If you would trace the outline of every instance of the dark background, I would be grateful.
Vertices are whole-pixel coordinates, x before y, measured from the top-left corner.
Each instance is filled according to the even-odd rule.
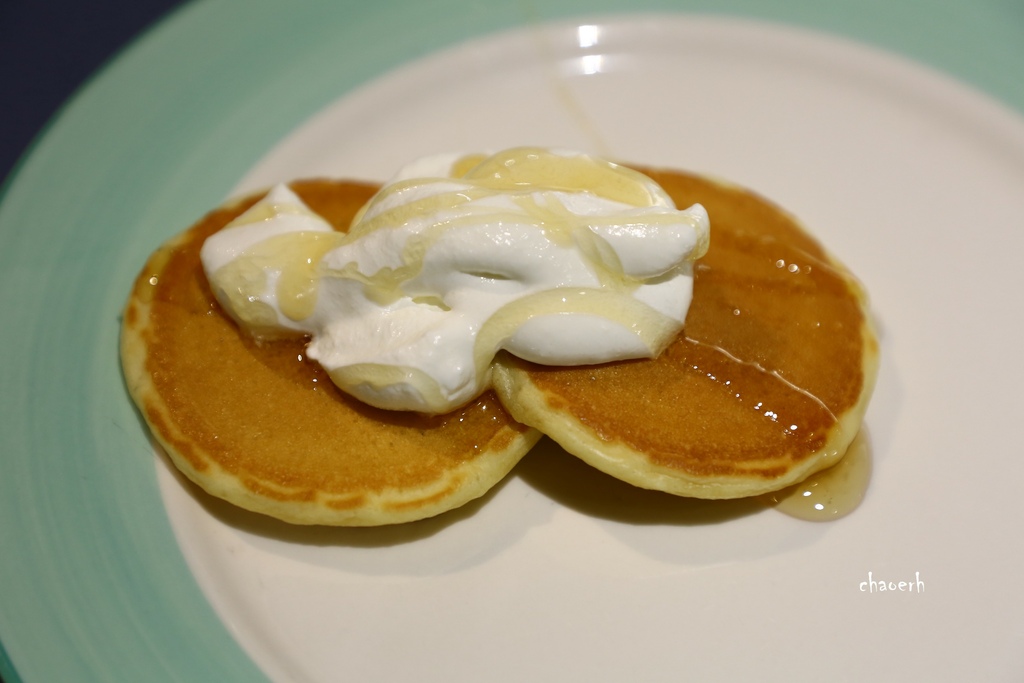
[[[7,179],[17,161],[62,105],[98,69],[117,54],[139,34],[184,1],[177,0],[0,0],[0,179]]]
[[[61,107],[91,76],[142,32],[179,5],[184,4],[183,0],[0,0],[0,181],[7,180],[18,160]]]

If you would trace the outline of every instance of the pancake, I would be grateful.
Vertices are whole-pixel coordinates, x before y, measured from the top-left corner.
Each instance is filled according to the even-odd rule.
[[[503,355],[494,369],[494,385],[502,402],[517,420],[543,431],[568,451],[606,473],[637,486],[684,496],[713,499],[753,496],[781,489],[839,461],[857,434],[876,378],[879,351],[862,288],[849,272],[783,210],[745,189],[678,172],[646,171],[682,207],[700,201],[711,215],[711,248],[695,266],[694,294],[682,334],[657,358],[582,367],[546,367]]]
[[[153,435],[182,473],[208,492],[244,508],[298,524],[365,526],[405,522],[437,515],[479,497],[500,481],[540,437],[539,433],[512,420],[491,391],[457,411],[434,417],[375,409],[340,392],[316,363],[304,359],[304,339],[257,343],[232,322],[216,303],[200,264],[199,250],[205,238],[231,221],[259,198],[251,197],[216,210],[154,252],[136,280],[124,312],[121,343],[122,366],[127,387]],[[312,209],[341,230],[377,188],[369,185],[334,181],[304,181],[291,186]]]

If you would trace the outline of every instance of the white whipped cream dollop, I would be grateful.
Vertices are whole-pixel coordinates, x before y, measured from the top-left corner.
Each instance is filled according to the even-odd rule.
[[[491,361],[501,348],[529,361],[550,365],[578,365],[657,356],[682,328],[692,294],[692,263],[706,251],[709,233],[708,215],[699,204],[680,212],[657,183],[630,169],[577,152],[519,147],[489,156],[444,155],[413,162],[377,193],[355,219],[348,234],[335,231],[282,184],[203,245],[200,258],[218,301],[241,326],[262,339],[291,333],[311,336],[306,355],[320,363],[339,387],[364,402],[379,407],[441,414],[467,403],[488,387]]]

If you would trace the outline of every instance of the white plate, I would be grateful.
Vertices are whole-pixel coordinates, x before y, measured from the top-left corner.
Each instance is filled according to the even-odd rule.
[[[882,369],[867,421],[875,460],[874,479],[860,510],[829,525],[803,522],[743,503],[695,503],[634,490],[595,473],[549,445],[530,455],[494,493],[458,512],[420,523],[376,530],[294,529],[210,500],[161,465],[160,484],[173,526],[193,572],[218,613],[254,660],[276,681],[395,680],[498,681],[645,680],[1017,680],[1024,676],[1024,594],[1019,576],[1024,519],[1016,503],[1024,466],[1014,434],[1024,365],[1019,361],[1021,260],[1024,249],[1024,121],[958,83],[897,58],[830,37],[763,23],[678,16],[648,16],[536,27],[474,40],[400,68],[334,102],[281,142],[237,182],[238,192],[282,179],[323,174],[382,180],[403,162],[423,153],[534,144],[583,148],[627,161],[697,170],[753,187],[795,212],[867,285],[882,335]],[[917,590],[872,591],[879,580],[906,583]]]

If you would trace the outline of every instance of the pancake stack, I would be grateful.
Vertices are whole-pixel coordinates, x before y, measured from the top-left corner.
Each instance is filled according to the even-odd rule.
[[[677,206],[703,203],[712,219],[711,248],[695,267],[694,295],[684,331],[659,358],[571,368],[542,367],[504,354],[493,367],[495,390],[444,416],[378,410],[339,392],[319,365],[305,359],[303,339],[257,343],[222,312],[207,284],[198,255],[203,241],[255,203],[255,196],[218,209],[156,251],[137,278],[125,310],[120,348],[126,385],[156,441],[186,476],[210,493],[242,507],[293,523],[358,526],[400,523],[437,515],[481,496],[505,476],[544,433],[593,466],[634,485],[698,498],[737,498],[781,489],[839,461],[858,432],[877,372],[878,346],[867,312],[866,296],[856,280],[785,212],[749,191],[682,172],[644,170],[671,195]],[[290,184],[311,209],[342,231],[377,188],[368,184],[321,180]]]
[[[567,368],[542,367],[505,355],[495,370],[495,386],[502,401],[516,419],[546,433],[568,451],[604,472],[637,486],[685,496],[712,499],[747,497],[779,490],[839,461],[858,432],[878,368],[878,344],[867,311],[867,299],[859,283],[782,209],[746,190],[685,173],[647,171],[680,206],[702,202],[712,219],[711,247],[695,268],[694,294],[683,333],[656,359]]]
[[[304,340],[257,343],[222,311],[209,287],[198,257],[206,237],[225,226],[259,199],[254,197],[218,209],[155,252],[136,280],[122,319],[121,359],[127,387],[155,439],[182,473],[208,492],[244,508],[298,524],[366,526],[406,522],[439,514],[480,496],[501,480],[541,436],[538,432],[512,420],[491,392],[449,415],[435,416],[380,410],[361,403],[338,390],[324,370],[304,357]],[[347,224],[376,188],[361,184],[312,181],[292,185],[308,206],[338,228]]]

